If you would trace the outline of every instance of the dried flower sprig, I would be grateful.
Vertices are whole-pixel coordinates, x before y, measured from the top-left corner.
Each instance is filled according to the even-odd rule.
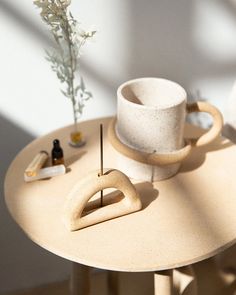
[[[65,88],[61,90],[63,94],[71,100],[73,108],[73,112],[75,127],[77,124],[78,119],[82,114],[86,101],[90,99],[93,95],[86,88],[82,77],[80,78],[80,82],[76,84],[75,74],[78,69],[80,56],[81,56],[81,50],[87,40],[93,37],[96,31],[85,32],[80,27],[80,25],[68,9],[68,7],[72,0],[34,0],[34,4],[41,9],[40,15],[49,27],[56,43],[56,47],[54,50],[46,51],[46,59],[51,63],[51,67],[54,72],[56,72],[57,76],[61,83],[65,84]]]

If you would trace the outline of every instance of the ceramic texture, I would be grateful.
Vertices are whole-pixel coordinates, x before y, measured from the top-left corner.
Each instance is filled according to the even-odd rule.
[[[176,83],[168,80],[156,78],[142,78],[129,81],[123,84],[119,87],[117,92],[118,102],[118,108],[116,132],[120,140],[127,145],[138,150],[150,153],[154,152],[162,153],[175,151],[183,147],[183,134],[186,112],[186,107],[187,95],[184,89]],[[122,155],[119,155],[119,168],[130,177],[143,180],[154,181],[165,179],[170,177],[177,173],[180,166],[179,164],[164,166],[153,166],[137,162]]]

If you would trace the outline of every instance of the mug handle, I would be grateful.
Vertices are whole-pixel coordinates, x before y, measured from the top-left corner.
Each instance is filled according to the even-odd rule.
[[[220,133],[222,129],[223,123],[223,118],[219,110],[213,106],[208,103],[199,101],[194,103],[188,104],[186,105],[186,109],[188,113],[197,112],[205,112],[210,114],[213,118],[213,125],[210,130],[198,138],[185,139],[185,146],[177,151],[166,153],[152,153],[142,152],[128,146],[122,142],[119,138],[116,133],[116,118],[111,121],[109,125],[108,132],[108,137],[110,142],[115,149],[122,154],[127,157],[137,161],[145,164],[165,166],[166,165],[176,164],[182,162],[191,152],[192,147],[197,147],[205,145],[209,143],[215,139]]]
[[[213,124],[209,131],[205,133],[201,136],[198,138],[192,138],[188,139],[190,142],[191,146],[193,146],[198,147],[206,145],[214,140],[218,137],[222,130],[223,124],[223,119],[222,115],[218,109],[210,104],[206,102],[199,101],[197,102],[191,103],[187,103],[186,107],[187,113],[200,112],[205,112],[211,115],[213,119]]]

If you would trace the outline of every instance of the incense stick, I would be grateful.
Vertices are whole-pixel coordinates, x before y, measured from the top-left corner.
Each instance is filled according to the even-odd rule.
[[[103,126],[104,125],[100,124],[100,176],[104,175],[103,174]],[[103,205],[103,190],[101,190],[101,208]]]

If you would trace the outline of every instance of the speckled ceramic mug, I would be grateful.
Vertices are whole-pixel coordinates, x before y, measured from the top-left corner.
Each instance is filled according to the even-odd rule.
[[[181,159],[185,157],[190,150],[192,145],[201,145],[206,144],[213,140],[220,133],[222,126],[222,117],[218,110],[209,104],[201,102],[190,105],[187,104],[187,95],[185,90],[179,84],[165,79],[157,78],[141,78],[126,82],[119,87],[117,93],[118,102],[117,119],[114,126],[113,134],[110,136],[112,144],[120,151],[118,162],[119,168],[130,177],[143,180],[154,181],[165,179],[174,175],[178,172],[181,163]],[[187,146],[183,137],[186,114],[194,111],[202,111],[210,113],[213,117],[214,121],[213,128],[197,140],[193,140]]]

